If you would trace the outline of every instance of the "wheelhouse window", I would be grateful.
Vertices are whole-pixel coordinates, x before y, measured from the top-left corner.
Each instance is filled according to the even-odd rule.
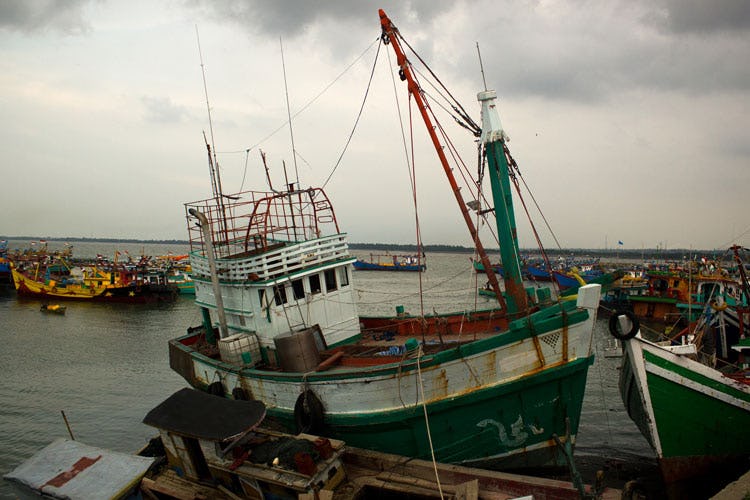
[[[304,282],[302,279],[292,280],[291,284],[293,293],[294,300],[299,300],[303,299],[305,295],[304,288]]]
[[[339,283],[342,288],[349,285],[348,267],[341,267],[338,269],[339,273]]]
[[[283,285],[276,285],[273,287],[274,293],[274,300],[276,305],[282,305],[288,303],[285,286]]]
[[[327,292],[335,291],[337,288],[336,280],[335,269],[330,269],[325,271],[324,272],[324,276],[326,287]]]
[[[311,294],[317,294],[321,292],[321,288],[320,275],[318,274],[314,274],[309,277],[310,291]]]

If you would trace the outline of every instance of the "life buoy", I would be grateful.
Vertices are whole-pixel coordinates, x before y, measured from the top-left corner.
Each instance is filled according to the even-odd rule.
[[[222,381],[218,381],[210,384],[207,388],[207,392],[212,395],[224,397],[225,391]]]
[[[710,304],[712,309],[717,312],[726,310],[728,308],[728,304],[725,302],[718,303],[720,302],[716,300],[712,300]]]
[[[316,434],[323,430],[324,420],[324,408],[322,403],[312,390],[308,389],[301,393],[296,401],[294,409],[294,415],[297,432],[311,433]]]
[[[628,340],[634,337],[639,332],[639,321],[632,312],[623,310],[624,311],[617,311],[610,316],[609,323],[609,330],[612,336],[619,340]],[[627,333],[620,330],[619,316],[625,315],[631,323],[631,328]]]

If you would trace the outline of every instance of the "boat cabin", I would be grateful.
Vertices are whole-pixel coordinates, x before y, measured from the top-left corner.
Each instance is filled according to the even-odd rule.
[[[339,231],[333,209],[324,192],[318,188],[282,192],[247,192],[234,195],[230,201],[213,199],[186,204],[191,247],[190,257],[197,304],[203,308],[204,325],[210,328],[219,323],[220,338],[247,336],[258,348],[264,362],[277,365],[275,338],[318,325],[320,334],[316,340],[322,349],[353,341],[361,333],[354,289],[351,281],[352,265],[356,260],[349,252],[345,234]],[[196,212],[205,218],[207,234],[195,223]]]
[[[342,481],[345,475],[341,458],[344,442],[305,435],[292,436],[258,428],[266,413],[263,402],[224,399],[194,389],[186,388],[178,391],[148,413],[142,422],[157,429],[166,454],[168,471],[157,475],[155,480],[144,482],[145,487],[153,491],[165,493],[181,478],[191,483],[204,483],[246,498],[298,498],[300,494],[316,494],[322,489],[332,489]]]

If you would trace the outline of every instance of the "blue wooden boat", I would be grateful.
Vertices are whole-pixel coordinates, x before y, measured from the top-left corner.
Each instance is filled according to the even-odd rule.
[[[476,261],[476,259],[473,263],[473,267],[476,273],[485,273],[484,265],[480,261]],[[493,271],[497,274],[502,277],[503,275],[503,271],[502,264],[498,263],[494,263],[492,266]]]
[[[357,259],[353,264],[354,270],[389,271],[400,271],[417,272],[426,270],[425,257],[417,255],[393,255],[389,254],[377,255],[370,254],[370,260]]]

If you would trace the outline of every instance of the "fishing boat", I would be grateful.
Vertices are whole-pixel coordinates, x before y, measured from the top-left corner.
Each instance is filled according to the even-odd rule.
[[[747,470],[750,463],[750,435],[747,431],[750,425],[750,354],[748,338],[744,336],[733,348],[742,355],[740,365],[723,365],[720,370],[714,367],[715,357],[705,355],[701,348],[700,338],[710,338],[712,333],[708,322],[701,322],[703,330],[691,330],[690,336],[681,336],[679,343],[649,341],[641,335],[636,317],[630,311],[614,314],[610,319],[610,330],[613,336],[622,341],[624,354],[619,383],[621,396],[629,415],[656,453],[662,476],[671,496],[682,499],[688,491],[691,498],[706,498],[714,493],[704,488],[716,486]]]
[[[170,366],[196,388],[229,398],[262,400],[269,420],[291,432],[305,431],[344,441],[355,447],[440,462],[505,469],[569,465],[579,423],[588,368],[593,361],[592,338],[601,285],[581,286],[576,300],[539,304],[523,285],[508,171],[512,162],[499,121],[495,91],[479,92],[483,126],[473,125],[487,160],[504,274],[502,292],[441,145],[410,61],[403,52],[401,34],[381,9],[382,42],[394,49],[400,71],[422,116],[426,128],[494,290],[499,306],[487,311],[412,316],[399,309],[392,317],[366,318],[358,315],[352,270],[355,259],[349,252],[345,233],[340,230],[332,203],[321,188],[299,188],[292,183],[283,190],[245,192],[225,197],[216,187],[222,184],[212,177],[213,198],[185,204],[197,306],[202,310],[203,323],[169,342]],[[208,146],[211,175],[218,174]]]
[[[474,260],[471,262],[476,273],[485,274],[485,269],[483,265],[480,261]],[[502,265],[499,263],[493,263],[492,268],[495,273],[501,276],[503,272]]]
[[[0,240],[0,284],[7,284],[12,283],[12,279],[10,269],[10,261],[8,257],[8,244],[7,240]]]
[[[377,255],[371,254],[369,259],[358,259],[354,261],[353,266],[355,270],[386,271],[397,271],[418,272],[426,270],[425,256],[421,254],[407,255],[397,255],[385,254]]]
[[[188,269],[173,269],[167,273],[167,282],[172,285],[176,286],[179,294],[182,295],[195,295],[195,289],[190,270],[188,265]]]
[[[66,311],[66,307],[58,304],[42,304],[40,308],[41,312],[47,313],[54,314],[64,315]]]
[[[436,463],[351,447],[342,441],[308,434],[290,435],[263,427],[266,406],[260,402],[219,398],[187,387],[176,392],[149,412],[142,421],[159,433],[136,453],[126,454],[87,445],[71,439],[58,439],[3,476],[24,493],[33,492],[46,498],[76,499],[89,498],[133,499],[142,498],[219,499],[289,499],[436,498],[518,498],[532,493],[535,499],[576,499],[585,496],[605,500],[621,499],[623,493],[600,484],[591,485]]]
[[[145,303],[154,302],[167,302],[175,300],[178,291],[175,286],[137,270],[124,268],[106,269],[97,265],[85,266],[81,271],[80,276],[74,276],[71,271],[71,267],[64,259],[58,259],[51,262],[40,260],[25,263],[21,268],[11,264],[11,271],[16,291],[19,297],[47,300],[72,300],[98,302]]]

